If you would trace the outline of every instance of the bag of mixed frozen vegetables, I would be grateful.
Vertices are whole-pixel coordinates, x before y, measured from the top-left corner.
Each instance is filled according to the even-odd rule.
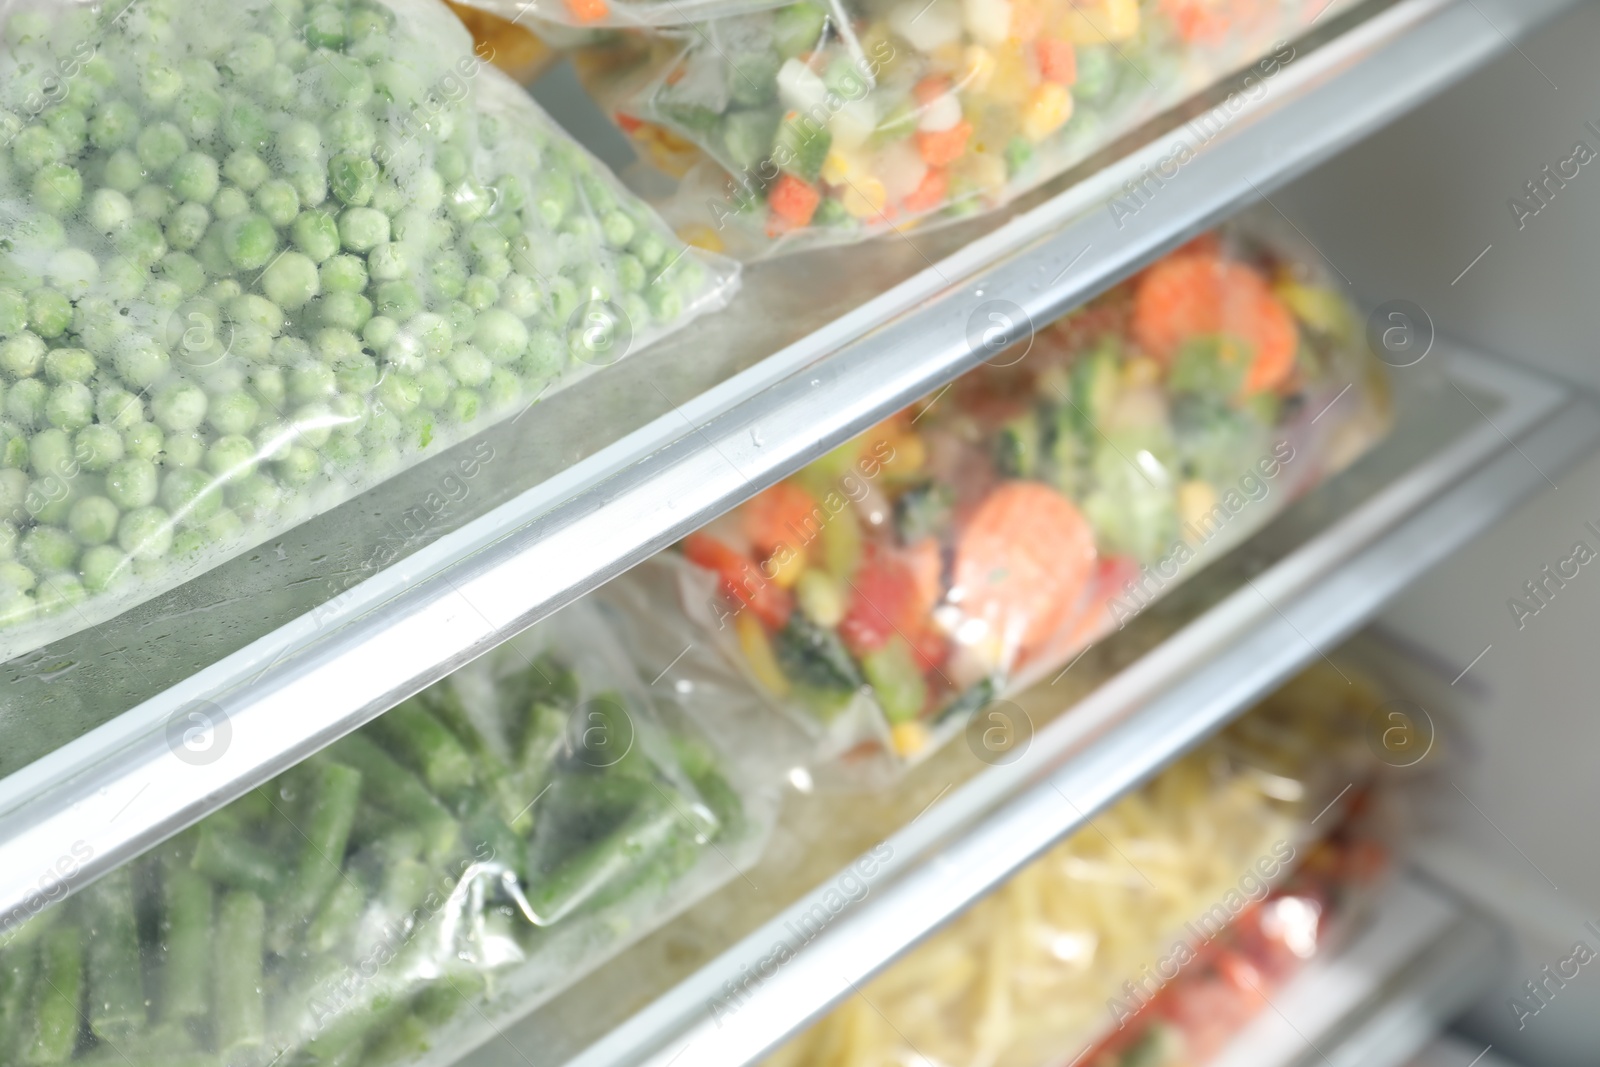
[[[962,728],[974,710],[1051,672],[1260,527],[1294,498],[1357,457],[1388,425],[1381,370],[1362,347],[1352,308],[1311,269],[1231,230],[1189,244],[959,380],[740,506],[682,542],[685,609],[819,740],[818,761],[839,757],[858,765],[918,757]]]
[[[1284,0],[803,0],[782,7],[659,31],[621,30],[597,36],[575,55],[581,77],[649,159],[682,182],[661,208],[680,233],[705,246],[748,257],[853,240],[917,223],[962,217],[994,207],[1054,176],[1157,113],[1260,56],[1249,96],[1295,57],[1283,40],[1303,24],[1306,4]]]
[[[444,6],[427,0],[147,0],[104,4],[0,2],[6,37],[0,59],[0,510],[0,657],[8,657],[109,617],[362,490],[597,366],[719,304],[735,279],[730,264],[689,253],[655,216],[548,120],[516,85],[472,54],[470,36]]]
[[[1204,1060],[1164,1058],[1181,1020],[1192,1051],[1211,1049],[1220,1026],[1237,1025],[1250,1006],[1231,988],[1223,1008],[1215,974],[1273,989],[1300,959],[1325,945],[1332,925],[1349,923],[1386,866],[1387,847],[1374,834],[1384,824],[1363,814],[1377,809],[1381,791],[1370,791],[1377,764],[1361,739],[1362,725],[1378,706],[1377,690],[1320,665],[1222,735],[1161,772],[1151,783],[1095,816],[1094,823],[1055,846],[765,1062],[767,1067],[973,1067],[1044,1067],[1080,1063],[1093,1067],[1147,1067]],[[1191,1015],[1205,1015],[1210,995],[1209,1035]],[[1250,962],[1264,965],[1253,975],[1240,973]],[[1335,828],[1330,844],[1317,840]]]
[[[546,999],[755,860],[773,807],[719,746],[722,739],[655,704],[592,606],[580,604],[502,646],[115,873],[0,936],[0,1063],[238,1067],[273,1063],[373,1065],[416,1062],[430,1047],[461,1051],[494,1034],[493,1026]]]

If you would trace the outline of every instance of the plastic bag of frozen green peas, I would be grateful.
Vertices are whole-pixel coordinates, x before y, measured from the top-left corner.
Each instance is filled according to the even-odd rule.
[[[596,606],[586,601],[525,633],[93,885],[0,931],[0,1063],[197,1067],[333,1063],[364,1067],[453,1060],[733,876],[759,852],[777,796],[736,763],[704,698],[693,717],[653,698]]]
[[[1293,48],[1282,42],[1306,22],[1300,0],[848,0],[835,4],[804,0],[780,8],[657,30],[619,30],[594,37],[575,58],[592,93],[635,139],[645,156],[682,181],[659,207],[679,233],[698,243],[746,258],[858,240],[895,229],[960,218],[1001,205],[1067,169],[1160,112],[1251,61],[1259,65],[1248,96],[1293,60]]]
[[[9,657],[109,617],[352,495],[722,304],[737,281],[734,265],[689,250],[505,77],[472,53],[470,37],[446,7],[419,0],[113,0],[103,5],[0,3],[0,516],[0,656]]]

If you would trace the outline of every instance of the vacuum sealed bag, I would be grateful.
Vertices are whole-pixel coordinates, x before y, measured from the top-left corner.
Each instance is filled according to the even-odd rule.
[[[701,699],[695,721],[654,702],[594,607],[581,603],[502,646],[135,861],[0,936],[0,1063],[197,1067],[448,1062],[730,878],[759,853],[778,799],[722,749],[715,709]]]
[[[1348,464],[1385,431],[1389,413],[1380,369],[1363,347],[1350,307],[1314,271],[1233,229],[1186,246],[983,366],[684,539],[682,585],[686,611],[818,738],[817,758],[859,765],[917,758],[956,732],[988,701],[1045,677],[1262,526],[1296,497]]]
[[[9,657],[110,617],[351,496],[598,366],[602,366],[725,300],[737,275],[732,264],[687,252],[661,221],[543,115],[520,88],[472,54],[470,36],[444,6],[423,0],[158,0],[95,4],[0,2],[6,38],[0,66],[0,458],[0,657]]]
[[[661,209],[682,236],[745,258],[855,240],[916,224],[959,218],[995,207],[1053,177],[1175,103],[1253,61],[1253,76],[1210,117],[1223,126],[1296,56],[1290,38],[1324,5],[1274,0],[803,0],[786,6],[673,28],[596,34],[575,56],[581,77],[652,161],[682,182]]]
[[[1093,819],[1093,824],[1056,846],[766,1061],[768,1067],[1036,1067],[1080,1062],[1096,1067],[1129,1067],[1170,1061],[1127,1054],[1133,1045],[1152,1053],[1166,1046],[1140,1041],[1156,1020],[1201,1007],[1193,991],[1219,969],[1239,964],[1244,953],[1272,967],[1258,976],[1263,990],[1326,940],[1337,903],[1347,915],[1384,868],[1385,846],[1355,832],[1320,844],[1318,834],[1360,815],[1376,764],[1360,738],[1363,721],[1378,707],[1375,690],[1319,667],[1223,733]],[[1357,784],[1320,820],[1319,809],[1354,780]],[[1276,943],[1260,952],[1250,942],[1260,933]]]

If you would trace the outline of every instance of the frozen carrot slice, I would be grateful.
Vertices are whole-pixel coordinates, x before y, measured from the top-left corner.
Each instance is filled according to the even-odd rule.
[[[973,131],[972,124],[964,119],[946,130],[934,131],[919,130],[915,135],[919,155],[930,168],[942,167],[954,162],[962,156]]]
[[[828,521],[828,515],[819,509],[811,495],[798,485],[785,480],[752,498],[738,510],[742,528],[759,557],[767,557],[785,545],[802,555],[807,545],[820,534],[822,523]],[[838,520],[854,522],[854,515],[841,515]]]
[[[715,573],[720,577],[725,592],[753,612],[762,624],[773,630],[779,630],[787,623],[793,604],[791,595],[763,574],[749,557],[708,534],[698,532],[688,536],[683,543],[684,555],[693,563]]]
[[[820,193],[818,189],[792,174],[785,173],[780,175],[769,191],[768,202],[770,214],[768,230],[775,236],[790,230],[803,228],[809,224],[820,202]]]
[[[1094,568],[1096,553],[1093,531],[1073,501],[1043,483],[1015,481],[1001,484],[976,509],[961,532],[956,552],[951,598],[967,617],[985,620],[1011,648],[1023,654],[1056,634],[1080,607],[1081,596]]]
[[[915,190],[904,198],[902,203],[906,210],[916,213],[934,210],[944,203],[948,187],[948,174],[943,168],[929,167],[922,181]]]
[[[1069,86],[1077,82],[1077,65],[1075,48],[1070,41],[1045,39],[1035,42],[1035,52],[1040,71],[1040,76],[1046,81]]]
[[[575,21],[581,24],[586,24],[601,21],[609,15],[609,7],[606,0],[566,0],[566,5],[569,13]]]

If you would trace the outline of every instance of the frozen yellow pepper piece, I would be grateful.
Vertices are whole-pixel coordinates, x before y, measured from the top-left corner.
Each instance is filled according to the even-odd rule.
[[[686,244],[714,253],[722,253],[726,247],[714,228],[704,224],[690,224],[681,227],[677,232],[677,236]]]
[[[736,620],[736,629],[738,642],[747,664],[758,683],[775,696],[787,696],[791,685],[779,665],[770,641],[759,620],[749,611],[742,611]]]
[[[825,159],[820,172],[823,181],[831,185],[840,185],[856,176],[861,170],[860,166],[849,156],[837,150],[829,152]]]
[[[1127,40],[1138,32],[1140,25],[1140,12],[1137,0],[1078,0],[1066,19],[1066,31],[1072,42],[1080,44],[1100,44]]]
[[[1072,116],[1073,102],[1069,88],[1055,83],[1046,83],[1037,87],[1030,96],[1023,113],[1023,134],[1034,142],[1040,141],[1061,127]]]
[[[1217,503],[1217,493],[1211,484],[1203,480],[1194,479],[1185,481],[1179,486],[1177,498],[1179,517],[1185,527],[1194,529],[1202,533],[1207,532],[1207,521]]]
[[[779,550],[769,559],[768,566],[772,571],[772,581],[781,588],[792,588],[806,568],[806,557],[803,552],[790,549],[785,546],[780,546]]]
[[[843,194],[840,199],[842,205],[849,214],[858,219],[876,218],[881,214],[887,201],[887,193],[882,181],[872,176],[863,176],[852,180],[845,186]]]
[[[919,721],[907,721],[893,725],[891,736],[893,747],[897,755],[907,758],[917,755],[928,746],[930,738],[929,731],[926,725]]]

